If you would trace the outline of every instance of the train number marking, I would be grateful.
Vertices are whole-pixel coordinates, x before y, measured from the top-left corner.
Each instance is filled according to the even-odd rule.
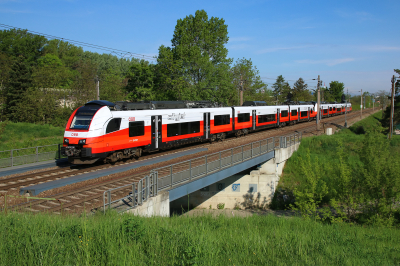
[[[71,136],[78,136],[78,133],[71,133]]]

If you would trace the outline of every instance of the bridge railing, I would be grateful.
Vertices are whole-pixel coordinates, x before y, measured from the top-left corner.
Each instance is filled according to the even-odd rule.
[[[123,211],[134,208],[140,205],[150,197],[156,196],[158,192],[157,188],[158,180],[158,173],[152,170],[150,174],[146,176],[137,182],[130,184],[107,190],[103,192],[103,209],[104,213],[107,209],[111,209],[112,204],[116,204],[122,201],[122,205],[124,206]],[[121,193],[128,194],[121,198],[116,196]]]
[[[151,171],[150,175],[145,177],[137,182],[108,190],[103,192],[103,209],[104,211],[112,205],[123,200],[126,207],[125,211],[143,204],[150,197],[157,195],[160,191],[172,188],[182,183],[191,181],[222,170],[251,159],[281,148],[287,148],[300,142],[302,137],[301,133],[296,133],[291,135],[278,137],[273,137],[243,145],[211,154],[188,160],[178,163],[163,167],[157,168]],[[121,198],[113,199],[121,192],[129,194]]]

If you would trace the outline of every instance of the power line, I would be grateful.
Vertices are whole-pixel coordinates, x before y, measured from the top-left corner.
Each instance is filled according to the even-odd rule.
[[[88,47],[100,50],[106,51],[117,54],[124,58],[129,57],[134,57],[140,59],[154,60],[157,58],[143,54],[135,53],[118,49],[111,48],[103,46],[92,44],[84,42],[72,40],[70,39],[59,37],[53,35],[41,33],[38,32],[20,28],[0,23],[0,27],[8,29],[12,29],[25,30],[28,32],[33,34],[47,37],[51,39],[57,39],[62,41],[66,41],[70,43]]]

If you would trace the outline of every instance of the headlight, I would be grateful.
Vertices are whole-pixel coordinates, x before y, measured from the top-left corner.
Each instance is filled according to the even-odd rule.
[[[68,144],[69,143],[69,139],[66,139],[65,137],[64,142],[64,143]]]
[[[79,140],[78,144],[85,144],[86,143],[86,139],[83,139]]]

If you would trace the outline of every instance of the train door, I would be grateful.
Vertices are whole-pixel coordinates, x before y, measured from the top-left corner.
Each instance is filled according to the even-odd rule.
[[[308,107],[307,116],[308,120],[310,120],[310,107]]]
[[[256,110],[252,110],[253,129],[254,131],[256,128]]]
[[[300,121],[301,112],[300,111],[300,107],[298,107],[298,121]]]
[[[277,124],[279,127],[280,121],[280,110],[278,107],[277,112]]]
[[[151,116],[151,126],[152,134],[151,145],[153,149],[159,149],[161,145],[162,141],[162,116]]]
[[[210,136],[210,113],[205,113],[203,114],[204,128],[204,133],[205,139],[208,139]]]
[[[290,120],[291,116],[291,109],[289,104],[288,115],[288,119],[289,119],[287,124],[285,125],[290,125],[291,118]]]

